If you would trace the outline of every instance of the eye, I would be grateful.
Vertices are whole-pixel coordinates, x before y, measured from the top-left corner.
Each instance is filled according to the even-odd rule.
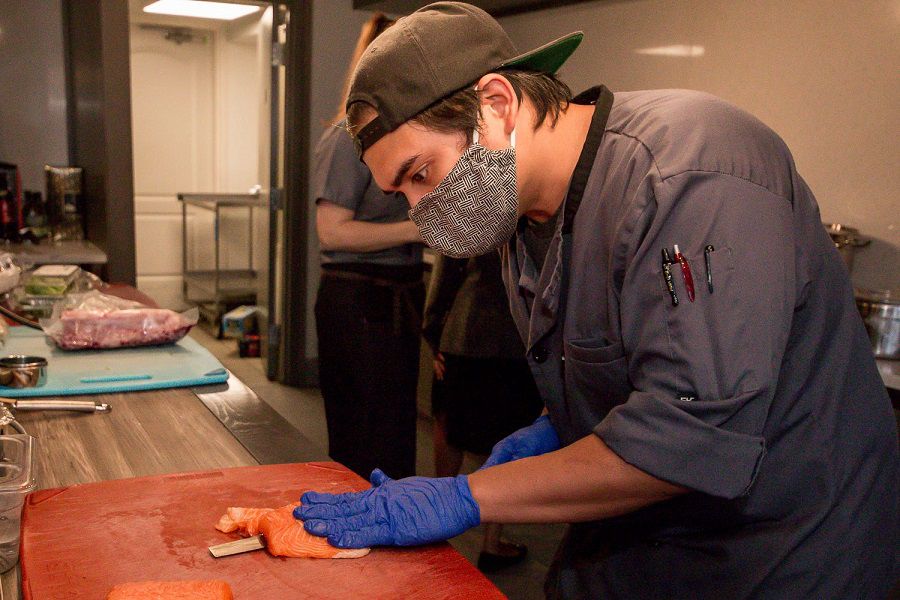
[[[425,182],[427,177],[427,168],[423,168],[416,172],[410,177],[410,181],[415,184],[420,184]]]

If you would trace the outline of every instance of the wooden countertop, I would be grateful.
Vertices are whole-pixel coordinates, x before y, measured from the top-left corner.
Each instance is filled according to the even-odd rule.
[[[113,406],[110,413],[82,413],[57,411],[19,412],[16,419],[37,440],[34,457],[38,487],[42,489],[114,479],[231,467],[328,459],[325,455],[232,375],[226,384],[210,386],[66,398],[100,400]],[[0,576],[0,600],[19,599],[19,573],[17,567]]]

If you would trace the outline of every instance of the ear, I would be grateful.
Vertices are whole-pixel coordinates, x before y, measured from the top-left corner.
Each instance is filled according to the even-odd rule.
[[[480,95],[481,111],[484,122],[485,135],[489,138],[507,138],[515,127],[520,106],[516,93],[509,81],[501,75],[496,73],[490,73],[480,78],[477,84]]]

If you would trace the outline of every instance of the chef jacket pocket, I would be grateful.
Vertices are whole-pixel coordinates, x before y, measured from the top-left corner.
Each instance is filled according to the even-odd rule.
[[[722,297],[729,288],[732,275],[734,269],[732,248],[723,245],[708,253],[708,260],[703,248],[697,255],[685,255],[692,278],[695,296],[695,302],[701,301],[705,298],[712,300]],[[669,265],[674,291],[678,299],[678,306],[685,304],[691,304],[687,291],[687,286],[681,264],[674,262]],[[659,290],[671,308],[675,308],[671,303],[671,297],[666,284],[663,267],[659,266],[658,272]]]
[[[568,340],[564,346],[566,391],[570,398],[573,394],[590,405],[591,411],[599,422],[615,406],[626,401],[632,390],[628,375],[626,356],[621,342],[610,343],[605,340]]]

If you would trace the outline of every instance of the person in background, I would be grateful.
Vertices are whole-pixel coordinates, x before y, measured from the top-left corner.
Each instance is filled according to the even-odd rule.
[[[460,259],[439,255],[432,272],[425,308],[423,336],[434,354],[434,380],[432,386],[432,412],[434,416],[434,444],[436,477],[451,477],[459,473],[466,451],[487,457],[494,444],[514,431],[531,423],[540,415],[543,405],[524,356],[524,348],[511,316],[502,280],[500,257],[496,251],[472,258]],[[485,526],[484,544],[478,560],[478,568],[485,572],[492,572],[521,561],[527,553],[527,547],[501,540],[502,524],[490,523]]]
[[[315,308],[318,342],[320,386],[324,400],[331,457],[364,477],[376,466],[402,477],[414,474],[416,439],[416,394],[420,345],[421,310],[424,298],[422,244],[417,229],[407,216],[408,208],[402,194],[384,194],[374,182],[367,167],[358,159],[352,139],[345,130],[343,100],[337,115],[323,133],[316,148],[313,178],[317,230],[321,251],[322,273]],[[383,15],[377,13],[363,26],[349,70],[348,79],[366,46],[393,23]]]
[[[337,495],[307,491],[296,513],[308,531],[342,548],[422,544],[452,537],[482,522],[570,522],[544,588],[549,598],[817,598],[886,598],[898,574],[898,439],[895,418],[855,301],[846,266],[824,228],[816,201],[783,140],[752,115],[712,95],[688,90],[611,91],[601,84],[575,96],[554,74],[582,40],[580,31],[520,54],[500,25],[482,10],[462,2],[438,2],[403,18],[370,47],[359,62],[348,98],[348,121],[363,159],[383,190],[403,192],[426,242],[445,255],[477,256],[499,246],[510,307],[548,413],[497,444],[485,468],[466,476],[392,480],[376,469],[367,491]],[[556,222],[549,245],[531,224]]]

